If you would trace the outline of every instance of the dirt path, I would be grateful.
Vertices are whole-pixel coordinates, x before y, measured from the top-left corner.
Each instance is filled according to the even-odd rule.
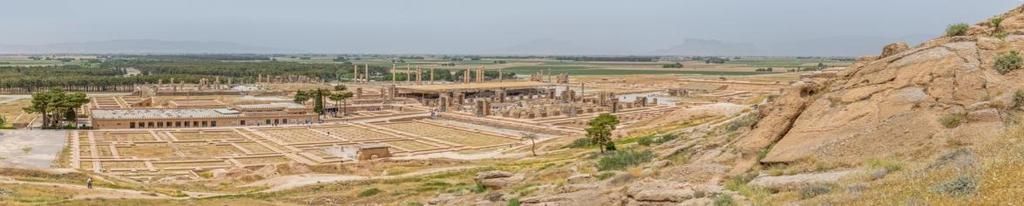
[[[323,184],[329,184],[356,181],[379,180],[387,180],[405,178],[429,175],[448,172],[467,170],[481,167],[479,166],[461,166],[459,167],[437,168],[396,175],[380,176],[335,175],[337,174],[307,174],[283,176],[259,181],[239,186],[240,187],[248,187],[269,186],[270,188],[259,192],[273,192],[296,188],[310,185]]]
[[[117,189],[97,187],[90,189],[83,185],[57,183],[35,182],[21,181],[6,177],[0,177],[0,184],[7,184],[28,185],[52,187],[56,187],[81,191],[85,194],[77,194],[71,199],[99,199],[97,198],[107,199],[178,199],[177,198],[164,195],[163,194],[147,192],[135,190],[121,189]]]

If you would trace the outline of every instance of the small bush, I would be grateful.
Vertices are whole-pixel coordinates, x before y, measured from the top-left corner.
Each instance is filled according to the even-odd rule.
[[[812,186],[803,187],[800,192],[801,198],[804,199],[808,199],[824,194],[831,192],[831,188],[826,185],[810,185]]]
[[[679,135],[673,134],[667,134],[663,135],[650,135],[638,138],[637,143],[644,146],[659,145],[676,139],[680,136]]]
[[[720,194],[715,198],[714,202],[714,206],[733,206],[737,205],[737,204],[731,195],[724,194]]]
[[[939,119],[939,121],[944,127],[949,128],[955,128],[962,124],[966,118],[966,114],[960,113],[957,113],[953,114],[949,114],[944,116]]]
[[[933,189],[935,192],[942,193],[958,197],[966,196],[971,195],[975,193],[978,186],[977,180],[975,178],[967,176],[961,176],[947,182],[944,182],[938,185]]]
[[[472,192],[477,193],[482,193],[486,191],[487,189],[482,184],[476,183],[471,189]]]
[[[617,173],[611,172],[603,172],[596,175],[596,178],[599,180],[605,180],[609,178],[614,176]]]
[[[751,174],[747,175],[738,175],[731,178],[726,181],[723,188],[734,191],[738,191],[745,187],[748,182],[753,180],[756,176],[757,175]]]
[[[615,170],[621,170],[628,167],[638,165],[643,163],[648,162],[654,158],[653,152],[649,151],[643,151],[624,150],[620,151],[614,151],[602,157],[598,162],[598,168],[600,171]]]
[[[566,145],[566,148],[584,148],[589,147],[594,145],[593,141],[589,138],[580,138],[573,141],[573,142],[568,145]]]
[[[1002,30],[1001,24],[1005,19],[1001,17],[998,17],[991,19],[989,23],[993,27],[993,31],[997,36],[1002,35],[1004,34]]]
[[[772,192],[770,189],[754,186],[750,186],[746,183],[750,181],[757,175],[752,173],[745,175],[735,176],[726,181],[723,187],[728,190],[734,191],[748,198],[753,202],[753,205],[768,205],[767,201]]]
[[[966,35],[968,30],[970,26],[964,23],[960,23],[958,24],[949,25],[946,30],[946,36],[951,37],[958,36],[962,36]]]
[[[1001,74],[1006,74],[1018,69],[1020,69],[1021,65],[1024,60],[1019,54],[1019,53],[1015,51],[1010,51],[1012,52],[1005,53],[998,56],[995,62],[995,70]]]
[[[866,164],[869,168],[876,169],[883,168],[891,172],[898,171],[902,169],[902,164],[899,162],[894,160],[874,159],[869,159]]]
[[[655,142],[658,137],[654,135],[649,135],[647,136],[639,137],[637,141],[638,144],[644,146],[650,146],[655,143]]]
[[[358,194],[358,197],[366,197],[373,196],[381,192],[382,191],[376,188],[370,188],[363,191]]]
[[[765,158],[770,151],[770,149],[768,148],[761,148],[757,153],[757,160],[761,160]]]
[[[755,114],[748,114],[736,120],[731,122],[727,125],[725,129],[730,132],[735,131],[741,128],[744,128],[749,127],[755,124],[759,119],[757,115]]]
[[[1013,99],[1012,98],[1013,103],[1011,104],[1013,104],[1012,108],[1020,110],[1018,109],[1024,108],[1024,90],[1018,90],[1014,92]]]
[[[510,199],[507,205],[510,206],[520,206],[521,204],[519,200],[517,199],[519,198],[513,198],[511,199]]]

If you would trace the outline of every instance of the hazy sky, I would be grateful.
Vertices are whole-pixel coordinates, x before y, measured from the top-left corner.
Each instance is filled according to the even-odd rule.
[[[768,48],[793,42],[850,39],[896,40],[939,35],[948,24],[959,22],[972,23],[1011,9],[1022,2],[1015,0],[634,0],[630,1],[584,0],[384,0],[338,1],[195,0],[13,0],[2,3],[0,14],[0,44],[22,45],[131,39],[155,39],[173,41],[221,41],[300,52],[377,53],[480,53],[528,51],[537,47],[562,47],[568,52],[600,54],[647,54],[679,45],[689,38],[718,40],[741,43],[749,43]],[[812,53],[820,48],[799,48]]]

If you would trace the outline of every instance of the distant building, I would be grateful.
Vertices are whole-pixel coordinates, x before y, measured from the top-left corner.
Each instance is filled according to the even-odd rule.
[[[138,108],[116,109],[95,109],[91,110],[90,120],[93,127],[99,129],[162,128],[226,127],[289,124],[303,124],[317,122],[319,117],[312,109],[300,104],[288,102],[275,102],[273,103],[237,105],[220,108]]]
[[[367,144],[359,147],[357,154],[358,160],[369,160],[392,157],[389,150],[389,146],[382,144]]]

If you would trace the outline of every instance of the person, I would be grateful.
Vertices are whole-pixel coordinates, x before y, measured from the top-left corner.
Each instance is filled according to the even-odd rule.
[[[90,176],[86,181],[86,185],[88,189],[92,189],[93,187],[93,180]]]

